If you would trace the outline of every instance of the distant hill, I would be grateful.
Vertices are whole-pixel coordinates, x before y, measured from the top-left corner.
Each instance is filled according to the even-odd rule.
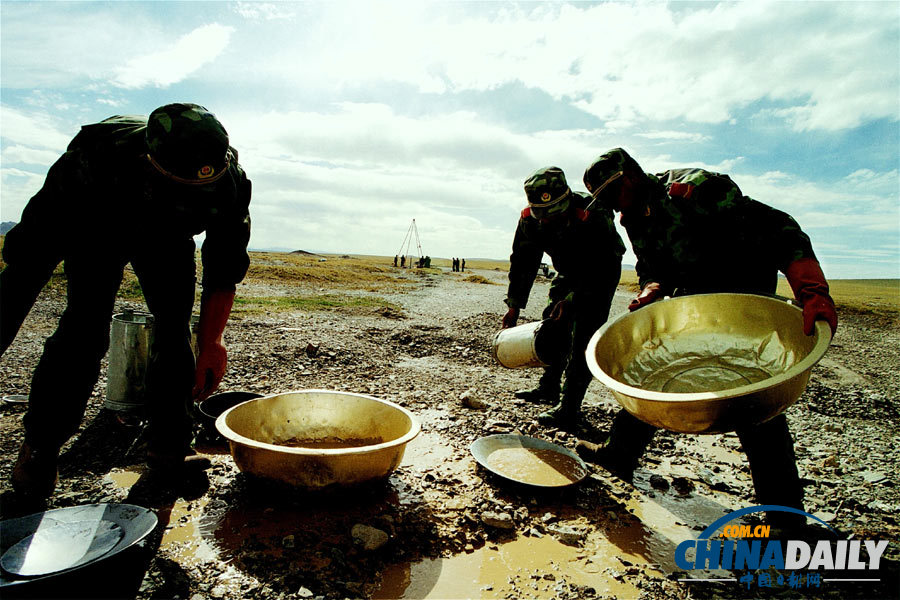
[[[17,224],[16,222],[3,222],[1,223],[0,224],[0,235],[5,235],[11,228]]]

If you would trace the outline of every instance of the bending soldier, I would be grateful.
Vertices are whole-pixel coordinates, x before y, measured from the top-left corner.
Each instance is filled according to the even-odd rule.
[[[838,321],[828,287],[808,237],[790,215],[744,196],[728,176],[699,169],[676,169],[653,175],[644,173],[637,162],[620,147],[599,156],[585,171],[584,183],[593,196],[595,204],[619,212],[637,258],[636,270],[642,290],[629,306],[632,311],[665,296],[721,292],[774,294],[779,270],[785,274],[797,300],[803,305],[804,332],[811,335],[816,319],[826,320],[834,333]],[[758,502],[802,509],[803,492],[797,472],[792,439],[784,413],[766,422],[736,431],[749,461]],[[599,463],[628,482],[656,429],[622,410],[616,416],[605,445],[580,444],[578,449],[583,458]],[[795,514],[769,513],[770,521],[797,524]]]
[[[217,387],[225,372],[227,354],[221,339],[233,302],[236,284],[243,279],[250,261],[246,250],[250,233],[249,203],[252,189],[220,122],[206,108],[193,104],[172,104],[155,109],[148,117],[117,116],[83,127],[49,171],[42,189],[29,201],[18,224],[8,232],[2,254],[7,266],[0,274],[0,354],[6,350],[57,265],[63,261],[67,280],[67,304],[54,334],[48,339],[31,381],[28,410],[24,418],[25,438],[12,474],[13,489],[28,497],[47,499],[56,487],[58,451],[78,428],[109,344],[110,318],[125,265],[131,263],[155,323],[147,381],[148,415],[148,466],[174,482],[187,466],[208,466],[208,459],[194,455],[190,447],[192,428],[189,410],[191,399],[204,399]],[[207,232],[202,248],[203,275],[196,366],[191,346],[190,320],[195,294],[195,235]]]
[[[510,258],[509,283],[506,303],[509,308],[502,321],[503,328],[515,326],[521,309],[525,307],[544,253],[549,254],[559,275],[551,286],[548,304],[543,313],[544,318],[562,321],[567,334],[558,360],[546,368],[536,389],[517,392],[517,397],[554,404],[552,408],[538,416],[540,423],[571,429],[577,427],[582,399],[592,378],[585,359],[585,350],[590,337],[607,319],[612,299],[620,277],[624,245],[613,224],[611,211],[607,209],[588,209],[590,196],[571,191],[562,170],[555,166],[537,170],[524,183],[528,206],[522,212],[517,226]],[[560,382],[565,371],[565,383],[561,391]]]

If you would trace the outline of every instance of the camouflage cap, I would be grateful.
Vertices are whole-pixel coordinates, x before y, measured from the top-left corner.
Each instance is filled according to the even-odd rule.
[[[529,205],[533,207],[544,208],[555,205],[567,197],[570,191],[563,171],[557,167],[546,167],[537,170],[525,181],[524,187]]]
[[[229,142],[227,132],[215,116],[204,107],[188,103],[174,103],[157,108],[149,115],[146,134],[150,162],[163,174],[179,183],[196,184],[210,183],[220,178],[227,171]]]
[[[643,171],[638,163],[622,148],[615,148],[597,157],[586,170],[584,174],[583,180],[586,187],[596,200],[605,187],[626,173],[644,176]]]

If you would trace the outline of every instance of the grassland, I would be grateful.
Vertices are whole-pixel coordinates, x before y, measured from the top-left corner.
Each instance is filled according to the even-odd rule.
[[[872,314],[897,318],[900,314],[900,279],[833,279],[829,281],[830,292],[839,310],[865,314]],[[623,270],[620,286],[635,292],[639,291],[637,275],[633,269]],[[793,294],[789,284],[784,278],[779,278],[776,293],[785,297],[792,298]]]
[[[321,310],[345,307],[393,307],[389,302],[377,297],[367,299],[358,295],[336,294],[334,290],[352,290],[379,293],[397,293],[414,283],[414,278],[398,276],[391,256],[359,255],[321,255],[297,253],[251,252],[251,262],[247,282],[310,286],[329,289],[328,293],[285,296],[270,295],[238,299],[237,310]],[[896,319],[900,318],[900,279],[834,279],[829,281],[832,295],[839,309],[860,314],[870,314]],[[119,293],[121,299],[137,301],[142,297],[139,283],[131,270],[127,267]],[[508,271],[508,260],[466,259],[466,270]],[[403,272],[414,276],[437,275],[452,267],[450,258],[433,258],[431,269],[409,269]],[[624,269],[619,287],[638,292],[637,276],[633,269]],[[66,278],[60,265],[49,282],[50,290],[64,292]],[[781,296],[792,297],[790,286],[780,277],[777,292]],[[472,283],[490,283],[486,278],[473,273],[463,280]],[[0,235],[0,249],[4,239]],[[0,268],[5,266],[0,259]]]
[[[346,308],[354,309],[359,308],[372,308],[381,309],[386,308],[397,311],[401,310],[400,306],[377,296],[354,296],[330,293],[326,294],[292,295],[286,296],[235,296],[235,309],[241,312],[260,312],[264,310],[300,310],[305,312]]]

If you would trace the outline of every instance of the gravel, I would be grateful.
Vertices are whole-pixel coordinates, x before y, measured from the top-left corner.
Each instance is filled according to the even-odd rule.
[[[107,587],[136,598],[337,598],[374,596],[390,566],[461,555],[521,538],[559,537],[590,554],[620,531],[661,529],[647,511],[643,526],[632,506],[650,501],[687,511],[675,521],[695,530],[709,524],[709,514],[690,511],[717,501],[719,510],[754,504],[749,470],[735,435],[691,436],[660,431],[647,453],[631,487],[598,470],[581,484],[548,495],[508,485],[474,464],[467,446],[483,435],[516,431],[574,448],[577,437],[538,425],[533,418],[546,407],[513,398],[512,391],[537,384],[539,370],[506,370],[493,363],[489,348],[502,316],[505,272],[475,271],[495,284],[466,282],[467,273],[402,271],[403,291],[374,292],[403,310],[373,307],[317,312],[235,313],[225,335],[231,363],[220,389],[271,393],[316,388],[371,394],[411,409],[423,422],[419,444],[387,482],[346,493],[334,492],[311,496],[254,481],[239,473],[228,455],[219,450],[204,481],[170,496],[149,494],[147,504],[157,510],[162,525],[144,545],[137,575],[122,583],[104,569]],[[832,526],[857,538],[891,540],[883,562],[895,577],[900,551],[900,486],[896,434],[900,412],[900,330],[896,323],[861,315],[844,315],[829,354],[814,370],[807,392],[788,412],[810,512],[821,516]],[[125,426],[103,404],[106,377],[100,377],[81,428],[62,452],[60,484],[49,508],[141,498],[139,490],[112,483],[110,473],[141,473],[140,428]],[[64,306],[64,294],[45,290],[11,348],[0,360],[0,395],[26,393],[45,338],[52,332]],[[673,568],[633,559],[599,575],[624,584],[639,598],[738,597],[760,592],[682,584]],[[570,581],[564,568],[527,574],[510,571],[507,581],[484,587],[490,597],[602,597],[602,591]],[[4,404],[0,410],[0,508],[5,518],[22,512],[7,482],[22,438],[22,405]],[[618,408],[602,384],[592,382],[583,409],[592,428],[578,435],[597,442]],[[814,594],[829,597],[897,597],[892,580],[876,585],[817,590]],[[248,282],[239,288],[238,294],[269,296],[322,290]],[[522,321],[539,319],[549,283],[539,277]],[[192,523],[197,532],[186,544],[166,537],[165,532]],[[623,313],[631,294],[621,289],[614,300],[612,314]],[[141,309],[140,303],[118,302],[117,309]]]

